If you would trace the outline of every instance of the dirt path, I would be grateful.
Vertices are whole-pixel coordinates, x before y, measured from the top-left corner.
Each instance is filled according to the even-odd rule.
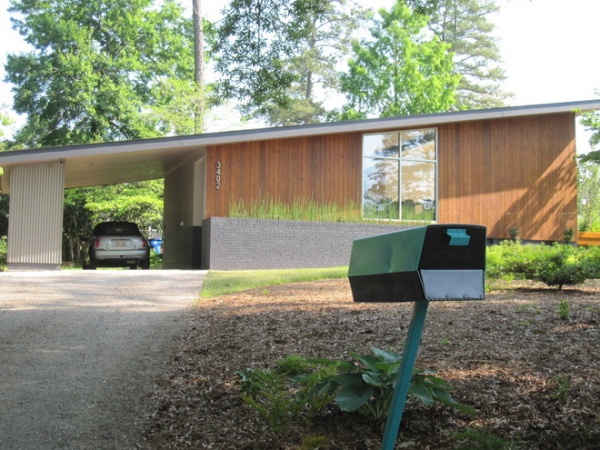
[[[146,418],[150,396],[155,389],[154,382],[170,357],[174,337],[185,327],[190,307],[198,295],[204,273],[196,271],[64,271],[60,272],[0,272],[0,450],[75,449],[132,449],[140,436],[140,422]]]

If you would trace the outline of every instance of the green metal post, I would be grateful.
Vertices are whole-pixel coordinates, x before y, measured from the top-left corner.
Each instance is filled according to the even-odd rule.
[[[399,374],[395,388],[382,442],[381,450],[393,450],[394,448],[401,421],[402,416],[408,393],[413,370],[416,360],[422,333],[426,317],[429,301],[417,301],[414,305],[413,312],[405,344],[404,352],[402,358],[399,370]]]

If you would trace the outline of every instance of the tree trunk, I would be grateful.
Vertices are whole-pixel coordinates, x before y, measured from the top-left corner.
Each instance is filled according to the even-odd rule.
[[[194,75],[197,88],[197,100],[195,116],[195,133],[202,133],[204,126],[205,105],[204,92],[204,52],[203,41],[204,37],[202,11],[201,4],[201,0],[193,0],[194,43],[194,47],[195,51],[194,55],[195,65]]]

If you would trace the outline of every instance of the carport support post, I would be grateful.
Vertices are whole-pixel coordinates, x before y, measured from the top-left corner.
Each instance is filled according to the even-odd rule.
[[[415,302],[407,336],[398,376],[386,425],[382,442],[381,450],[393,450],[394,448],[401,421],[402,416],[408,393],[413,370],[416,360],[429,302],[425,300]]]

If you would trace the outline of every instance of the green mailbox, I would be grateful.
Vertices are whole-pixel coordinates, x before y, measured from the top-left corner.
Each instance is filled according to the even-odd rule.
[[[354,301],[361,302],[397,302],[483,299],[486,243],[486,227],[475,225],[424,225],[423,226],[357,240],[353,242],[348,276]]]
[[[409,327],[398,375],[382,441],[382,450],[393,450],[410,384],[429,303],[433,301],[454,300],[471,300],[484,298],[486,238],[486,229],[481,225],[429,225],[353,241],[348,275],[354,301],[361,302],[414,302],[413,313]]]

